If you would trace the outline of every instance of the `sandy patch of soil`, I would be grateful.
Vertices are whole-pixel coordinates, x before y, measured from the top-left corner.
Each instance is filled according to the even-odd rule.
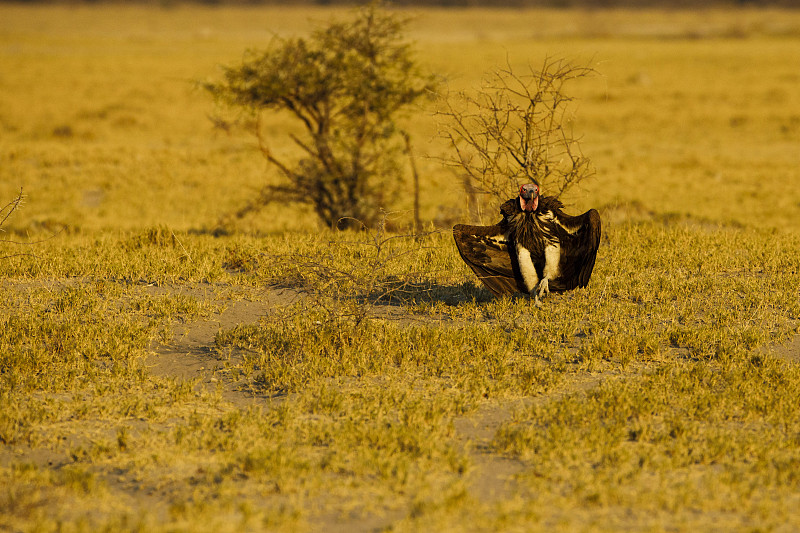
[[[784,343],[771,346],[767,350],[774,355],[783,359],[795,362],[800,362],[800,335],[795,335]]]
[[[303,296],[289,289],[265,289],[259,291],[249,292],[241,299],[235,299],[243,295],[216,296],[210,301],[218,310],[206,318],[200,318],[177,324],[173,328],[173,336],[170,342],[155,344],[146,362],[149,371],[156,376],[198,380],[198,385],[210,390],[221,387],[223,399],[238,406],[263,398],[237,386],[227,376],[231,366],[237,364],[238,360],[224,357],[216,350],[215,337],[220,330],[228,329],[240,324],[254,324],[277,308],[291,304]],[[157,295],[172,291],[199,298],[208,299],[208,287],[198,285],[190,287],[148,287],[149,291]]]

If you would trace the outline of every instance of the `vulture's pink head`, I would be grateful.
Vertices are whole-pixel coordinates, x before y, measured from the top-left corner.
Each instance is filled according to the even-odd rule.
[[[520,188],[519,199],[521,209],[526,212],[532,212],[537,209],[539,201],[539,186],[535,183],[522,185]]]

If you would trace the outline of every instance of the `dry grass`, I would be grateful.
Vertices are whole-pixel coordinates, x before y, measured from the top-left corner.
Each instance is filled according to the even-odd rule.
[[[425,63],[448,77],[453,88],[473,87],[482,72],[506,61],[537,64],[546,56],[561,55],[591,64],[601,74],[575,86],[580,105],[575,126],[598,177],[570,198],[570,210],[599,206],[605,234],[590,288],[551,298],[540,310],[524,299],[491,300],[461,262],[447,232],[375,243],[396,234],[340,234],[309,227],[308,216],[290,205],[219,228],[267,180],[276,179],[245,134],[212,129],[210,101],[192,85],[251,46],[264,46],[273,31],[297,33],[341,10],[1,6],[0,17],[0,204],[25,190],[27,203],[3,224],[4,235],[23,242],[67,230],[30,248],[36,256],[6,257],[8,244],[0,243],[0,526],[23,531],[140,530],[154,531],[329,530],[730,530],[798,528],[798,360],[775,357],[768,347],[796,332],[800,315],[800,257],[797,147],[800,136],[798,13],[760,10],[725,12],[419,11],[411,31]],[[454,178],[436,159],[445,151],[429,108],[409,119],[424,187],[422,218],[432,229],[463,220],[465,206]],[[411,227],[410,195],[393,206],[393,228]],[[229,320],[239,303],[288,302]],[[175,354],[176,333],[186,330],[196,352]],[[274,147],[283,150],[280,116],[271,124]],[[173,362],[154,374],[153,351]],[[212,331],[199,342],[192,335],[197,323]]]

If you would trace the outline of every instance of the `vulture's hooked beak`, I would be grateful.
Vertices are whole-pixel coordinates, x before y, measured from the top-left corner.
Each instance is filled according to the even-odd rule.
[[[522,185],[520,188],[519,199],[521,209],[526,212],[532,212],[537,209],[539,200],[539,188],[536,183]]]

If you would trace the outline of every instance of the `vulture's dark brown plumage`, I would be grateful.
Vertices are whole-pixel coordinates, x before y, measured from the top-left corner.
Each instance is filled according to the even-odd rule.
[[[500,208],[502,220],[493,226],[455,225],[452,232],[460,255],[491,292],[498,296],[510,295],[516,292],[534,295],[538,305],[539,298],[551,291],[558,292],[586,286],[590,279],[600,241],[601,225],[599,213],[594,208],[581,215],[571,217],[561,210],[564,206],[556,197],[540,197],[538,184],[528,184],[521,187],[519,196],[502,204]]]

